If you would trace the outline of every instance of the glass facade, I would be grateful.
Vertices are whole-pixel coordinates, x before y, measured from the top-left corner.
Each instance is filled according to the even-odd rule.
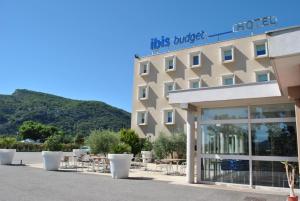
[[[296,130],[296,126],[295,122],[284,123],[283,121],[279,123],[258,123],[252,124],[251,128],[252,138],[252,155],[263,156],[297,156],[297,149],[294,149],[297,147]]]
[[[262,105],[241,107],[223,108],[212,108],[202,109],[199,128],[199,134],[198,138],[200,148],[199,153],[201,161],[201,180],[211,182],[219,182],[278,187],[287,187],[287,181],[285,173],[284,166],[281,161],[286,160],[292,163],[297,161],[297,141],[294,104],[278,104],[274,105]],[[297,179],[296,186],[299,189],[299,182]],[[248,167],[252,164],[251,168]]]
[[[246,107],[234,107],[232,108],[219,108],[203,109],[202,112],[202,120],[218,120],[235,119],[247,119],[248,117],[248,108]]]
[[[252,162],[253,172],[253,184],[256,185],[268,186],[277,187],[282,187],[289,188],[288,183],[286,175],[285,169],[282,163],[278,161],[254,161]],[[299,177],[295,176],[295,187],[299,189]]]
[[[201,162],[201,169],[202,177],[205,181],[218,182],[230,183],[245,184],[249,184],[249,161],[245,160],[233,160],[229,159],[225,160],[215,159],[202,159]]]
[[[209,154],[248,154],[248,128],[247,124],[218,124],[214,125],[201,125],[202,135],[202,153]]]

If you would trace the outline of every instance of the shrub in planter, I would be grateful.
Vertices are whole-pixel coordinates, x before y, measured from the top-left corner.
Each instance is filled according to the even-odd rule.
[[[112,177],[112,178],[117,179],[127,178],[129,174],[129,172],[131,161],[133,157],[133,154],[127,154],[130,152],[131,148],[130,146],[124,143],[119,143],[113,147],[113,152],[112,154],[108,154],[108,158],[110,161],[110,170]]]
[[[117,133],[107,130],[101,130],[103,131],[98,130],[93,130],[88,138],[88,142],[86,143],[90,146],[91,150],[91,153],[96,154],[102,153],[102,154],[106,155],[110,152],[112,152],[112,148],[118,144],[119,142],[119,138],[117,134]]]
[[[120,144],[115,145],[112,150],[112,153],[116,154],[131,153],[131,148],[128,144],[122,143],[118,143]]]
[[[142,151],[141,151],[143,163],[147,163],[151,162],[152,158],[152,152],[153,146],[151,142],[150,143],[149,139],[145,139],[143,142]]]
[[[138,135],[136,134],[134,130],[130,129],[121,129],[120,132],[120,141],[126,144],[130,145],[131,149],[131,151],[134,155],[139,154],[142,148],[141,140],[140,140]]]
[[[60,165],[60,162],[62,157],[62,153],[61,151],[62,147],[61,140],[62,140],[60,135],[54,135],[49,137],[48,137],[46,141],[45,142],[45,148],[49,151],[43,151],[42,153],[43,159],[44,169],[49,170],[58,170]]]

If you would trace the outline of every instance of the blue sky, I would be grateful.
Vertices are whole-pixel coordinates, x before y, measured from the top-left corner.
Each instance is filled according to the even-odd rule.
[[[0,0],[0,94],[10,94],[17,88],[34,90],[59,95],[69,98],[85,100],[99,100],[131,112],[133,73],[133,56],[136,52],[141,55],[150,54],[150,39],[153,37],[181,35],[204,30],[209,33],[216,33],[231,30],[232,24],[250,19],[272,15],[277,16],[279,21],[278,27],[294,25],[300,25],[300,0],[272,1],[263,1],[259,0],[243,1],[234,0],[218,1],[183,0],[171,1],[111,0],[107,1],[95,0],[82,1],[76,0]]]

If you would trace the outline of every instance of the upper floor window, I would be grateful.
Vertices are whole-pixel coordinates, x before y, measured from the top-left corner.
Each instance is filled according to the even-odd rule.
[[[170,57],[165,57],[165,71],[167,72],[171,71],[175,71],[176,69],[176,56],[168,56]]]
[[[141,86],[139,86],[138,91],[138,99],[140,100],[144,100],[148,99],[148,95],[149,87],[145,85]]]
[[[196,89],[201,87],[200,80],[201,79],[191,79],[189,82],[189,88],[192,89]]]
[[[148,112],[146,111],[138,111],[137,114],[137,125],[147,125],[147,120]]]
[[[167,109],[163,111],[163,116],[164,124],[171,125],[171,124],[175,124],[175,113],[174,109]]]
[[[268,71],[259,71],[257,72],[256,73],[256,82],[269,82],[270,80],[270,72]]]
[[[222,85],[226,86],[229,85],[234,85],[235,83],[235,76],[233,75],[225,75],[223,76],[222,77]]]
[[[255,58],[259,58],[266,57],[268,54],[267,48],[267,44],[266,40],[261,40],[259,41],[255,41],[253,42],[254,46],[254,52]]]
[[[227,46],[225,47],[221,47],[221,55],[222,63],[226,63],[233,62],[234,60],[234,47],[232,46]]]
[[[170,92],[176,90],[176,83],[174,82],[166,82],[164,85],[164,96],[167,97],[168,97],[169,93]]]
[[[201,52],[193,52],[189,54],[189,59],[190,67],[193,68],[200,67],[201,65]]]
[[[150,70],[150,62],[148,61],[144,61],[146,62],[141,62],[139,68],[139,73],[141,76],[146,75],[148,75]]]

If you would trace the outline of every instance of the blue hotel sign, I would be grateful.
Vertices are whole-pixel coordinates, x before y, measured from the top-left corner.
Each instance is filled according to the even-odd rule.
[[[233,27],[233,32],[245,31],[250,30],[250,31],[255,29],[264,27],[269,26],[276,25],[277,23],[277,17],[273,16],[268,16],[266,17],[258,18],[235,24]]]
[[[264,27],[268,26],[272,26],[277,24],[277,17],[273,16],[268,16],[266,17],[258,18],[235,24],[232,29],[233,30],[221,33],[220,33],[208,35],[205,31],[201,31],[196,33],[190,33],[186,35],[182,36],[175,36],[172,38],[164,36],[162,36],[159,38],[152,38],[151,40],[150,47],[152,51],[156,51],[160,49],[161,48],[167,48],[171,46],[171,45],[175,46],[189,43],[192,44],[198,41],[208,39],[206,38],[215,37],[219,37],[219,36],[235,32],[246,31],[250,31],[255,29]]]
[[[170,37],[161,36],[161,38],[152,38],[151,41],[151,50],[157,50],[161,48],[168,47],[171,45],[171,44],[176,46],[177,45],[187,43],[191,43],[191,44],[197,41],[205,39],[207,34],[202,30],[201,32],[194,33],[190,33],[185,36],[175,36],[172,41]]]

